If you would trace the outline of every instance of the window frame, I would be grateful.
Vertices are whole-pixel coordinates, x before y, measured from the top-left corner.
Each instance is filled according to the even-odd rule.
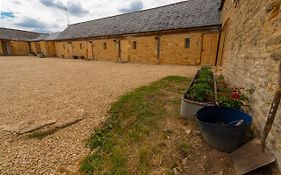
[[[133,49],[137,49],[137,41],[133,41],[132,47]]]
[[[186,37],[184,41],[184,48],[190,48],[191,44],[191,40],[190,37]]]

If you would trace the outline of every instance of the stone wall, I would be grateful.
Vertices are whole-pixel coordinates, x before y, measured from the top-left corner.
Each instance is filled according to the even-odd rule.
[[[81,56],[85,58],[87,56],[86,53],[86,41],[73,41],[71,42],[72,48],[72,53],[73,57],[81,57]]]
[[[58,57],[72,58],[76,56],[83,56],[88,59],[107,61],[120,61],[136,63],[155,64],[171,64],[194,65],[200,65],[202,57],[202,52],[204,34],[210,34],[218,37],[218,28],[208,28],[201,30],[173,32],[166,32],[145,34],[137,35],[139,34],[105,38],[90,39],[78,41],[62,41],[56,42],[56,53]],[[218,40],[208,40],[206,45],[215,45],[213,60],[215,58],[217,50]],[[185,49],[185,42],[186,38],[190,38],[190,47]]]
[[[30,48],[28,42],[24,41],[11,41],[9,42],[12,52],[12,54],[17,56],[21,56],[28,55],[30,52]]]
[[[31,53],[37,55],[39,52],[38,48],[39,46],[38,47],[39,43],[40,42],[31,42],[30,45]]]
[[[202,42],[202,32],[185,32],[187,33],[170,34],[161,36],[161,47],[160,58],[162,64],[178,64],[195,65],[199,65],[200,63],[201,54]],[[190,48],[185,48],[185,38],[190,38]]]
[[[125,43],[128,44],[128,56],[129,62],[137,63],[150,64],[158,64],[157,53],[157,35],[149,35],[147,36],[135,36],[126,38],[124,39],[129,40]],[[135,46],[134,44],[135,41]]]
[[[91,40],[92,42],[93,54],[94,60],[109,61],[116,62],[118,58],[118,50],[117,43],[115,38],[110,38],[106,39],[101,39]]]
[[[221,42],[221,47],[223,44],[222,62],[223,72],[229,83],[252,90],[252,95],[250,96],[251,112],[254,118],[254,123],[261,132],[267,117],[277,84],[278,74],[278,67],[281,57],[281,10],[280,8],[281,0],[240,0],[234,1],[230,0],[226,0],[222,10],[222,15],[223,33],[224,43]],[[277,158],[279,163],[281,162],[281,107],[279,107],[278,113],[272,130],[268,139],[267,145],[274,153]]]

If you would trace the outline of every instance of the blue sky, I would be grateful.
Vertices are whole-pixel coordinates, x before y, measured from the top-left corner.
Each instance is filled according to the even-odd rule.
[[[183,0],[0,0],[0,11],[1,9],[0,25],[1,27],[12,28],[42,32],[48,33],[61,31],[65,29],[67,25],[66,10],[67,9],[69,16],[70,22],[71,24],[94,19],[125,13],[135,11],[146,9],[168,4],[178,2]]]

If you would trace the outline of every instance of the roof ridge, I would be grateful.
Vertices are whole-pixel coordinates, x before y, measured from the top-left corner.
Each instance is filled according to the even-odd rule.
[[[72,24],[69,25],[71,26],[76,25],[89,22],[101,20],[107,19],[119,16],[127,15],[129,14],[138,13],[142,12],[156,9],[170,6],[175,5],[182,3],[185,3],[193,0],[185,0],[183,1],[182,1],[174,3],[164,5],[160,6],[147,9],[136,11],[125,13],[115,15],[104,17],[91,20],[81,22]]]
[[[48,35],[48,33],[35,32],[31,31],[24,30],[11,28],[1,27],[0,28],[1,29],[13,30],[17,31],[29,33],[38,34],[43,34]]]

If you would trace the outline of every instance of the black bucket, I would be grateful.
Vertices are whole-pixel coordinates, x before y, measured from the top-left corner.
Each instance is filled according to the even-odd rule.
[[[226,152],[231,152],[243,144],[245,137],[251,126],[252,121],[252,117],[245,113],[241,111],[232,108],[213,106],[208,107],[201,108],[197,113],[197,117],[200,129],[204,140],[212,147],[221,151]],[[240,123],[243,123],[238,126],[235,125],[240,121]]]

